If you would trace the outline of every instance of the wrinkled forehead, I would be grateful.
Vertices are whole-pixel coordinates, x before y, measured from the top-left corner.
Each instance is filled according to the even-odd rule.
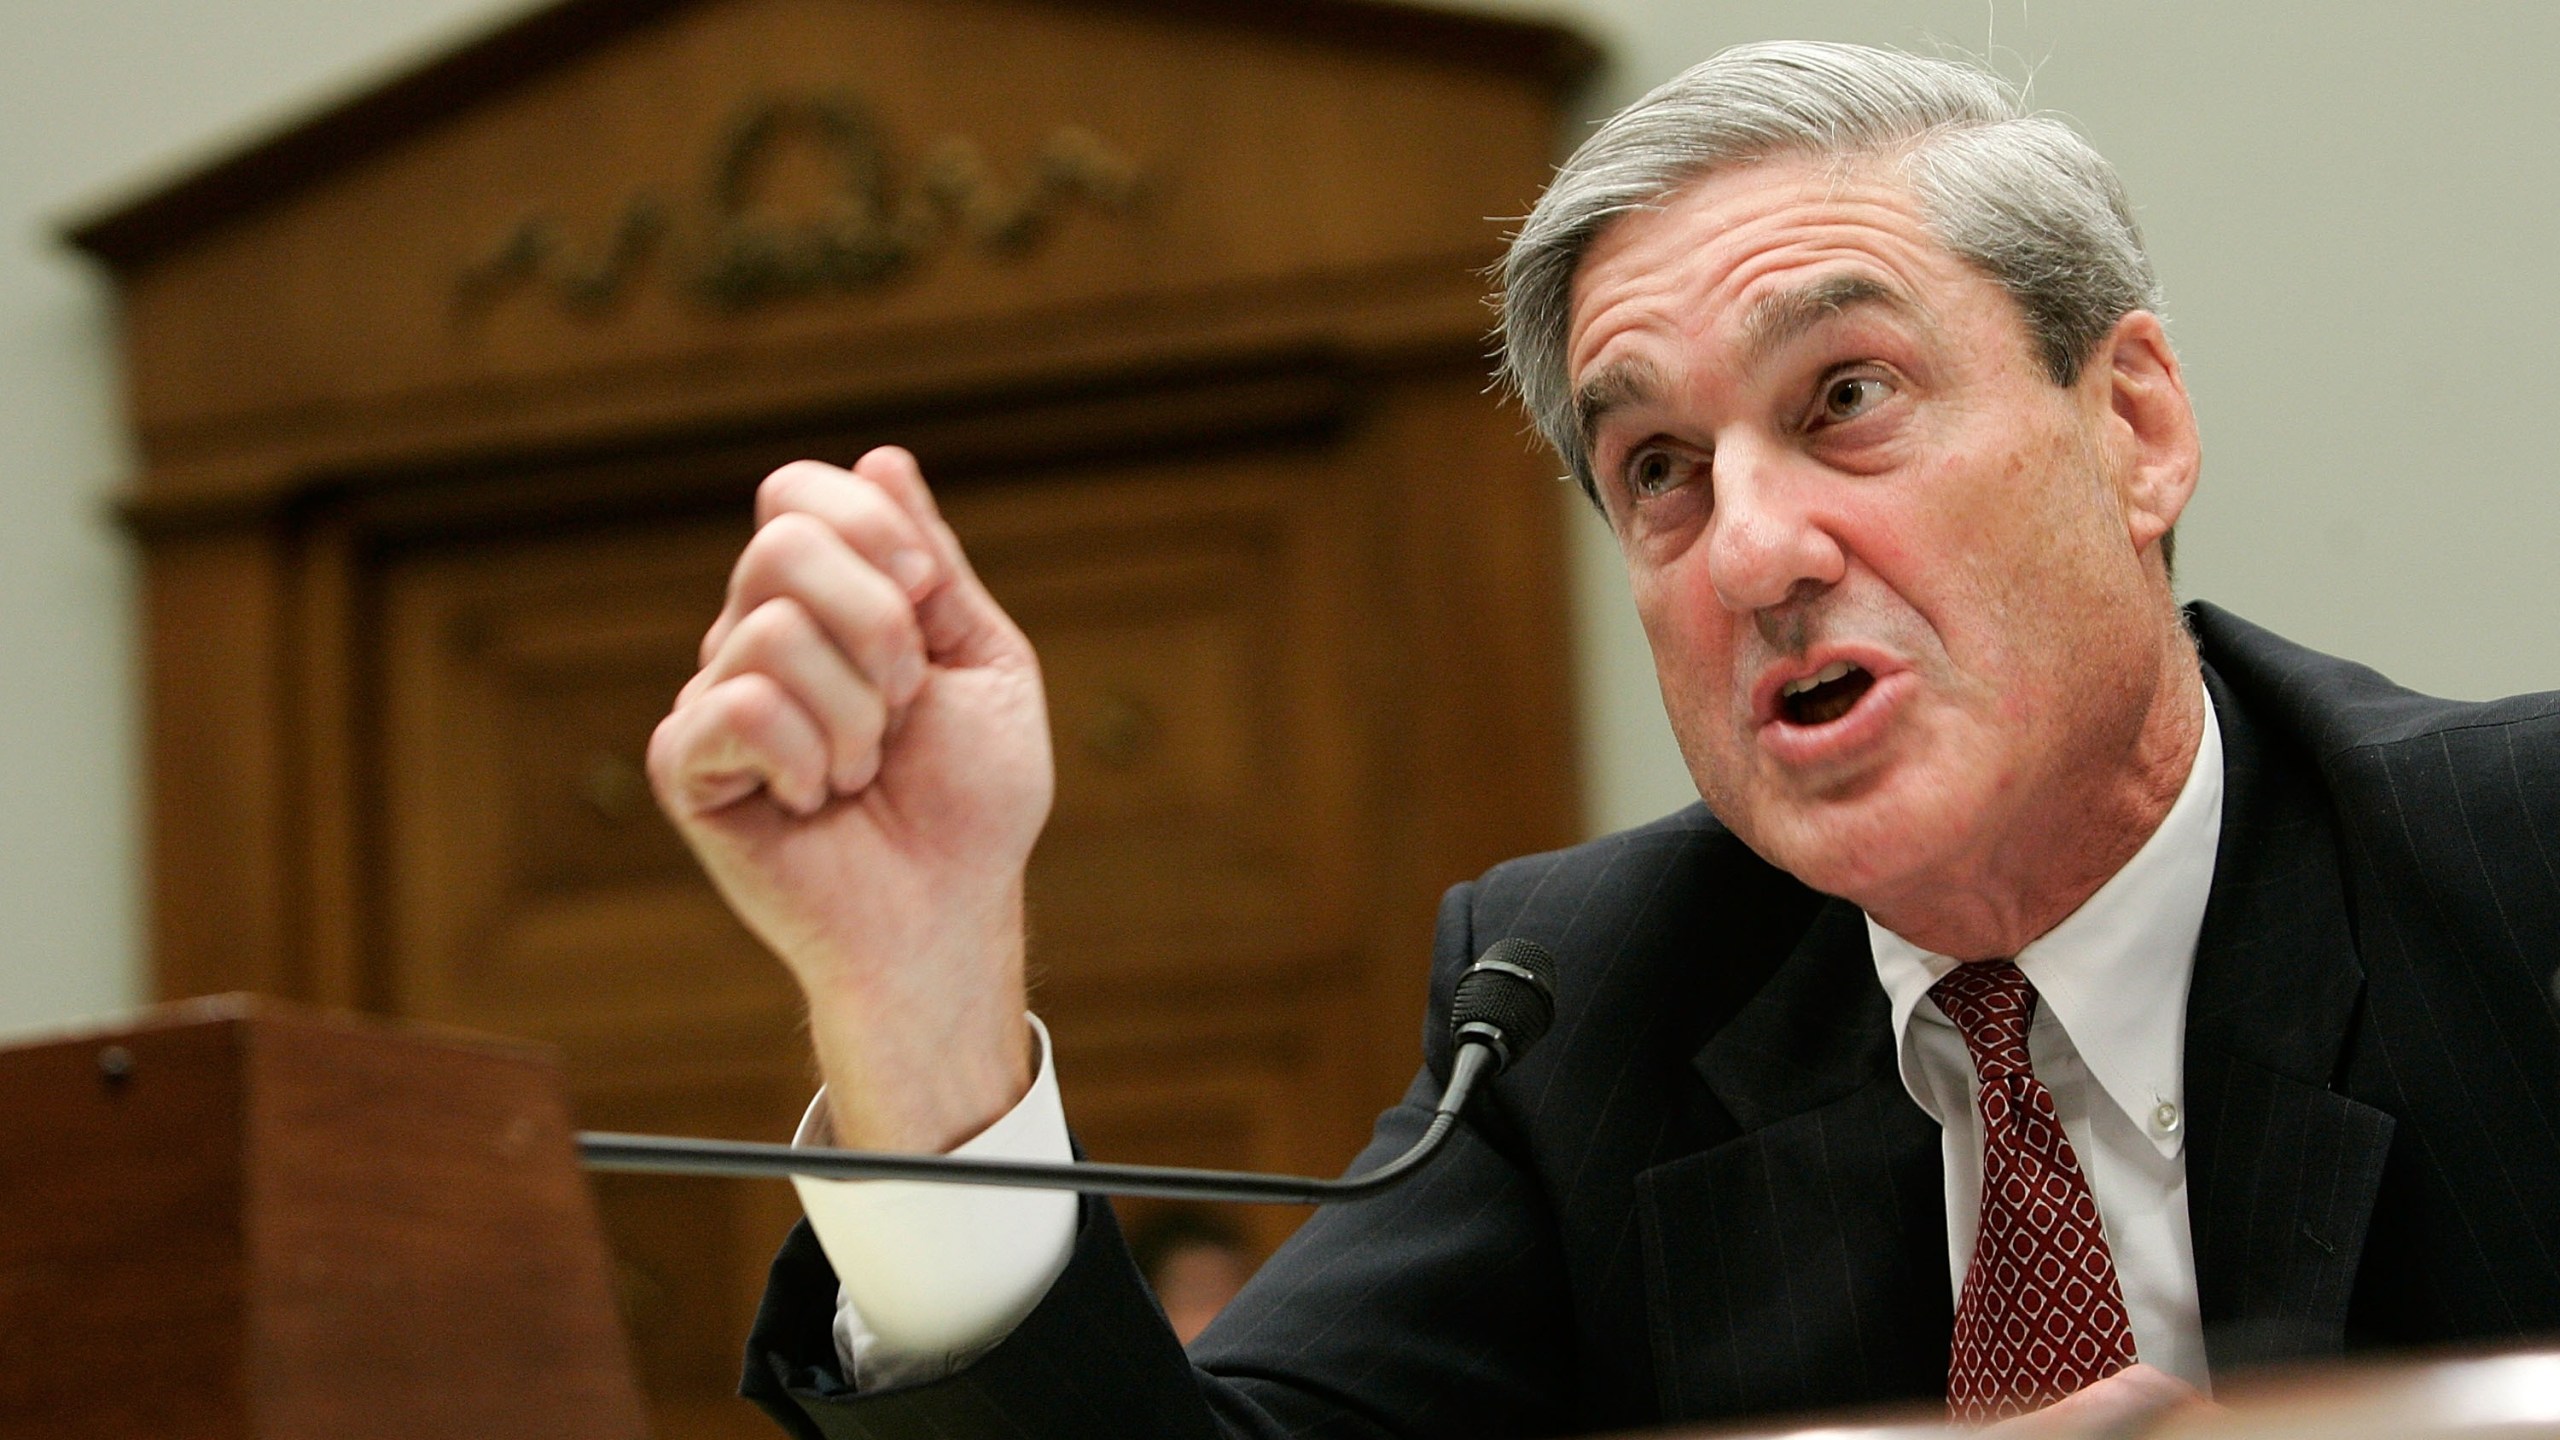
[[[1888,165],[1790,157],[1722,170],[1678,188],[1650,206],[1617,217],[1596,236],[1576,268],[1568,311],[1566,371],[1575,381],[1622,342],[1659,334],[1713,341],[1745,358],[1758,358],[1821,320],[1856,307],[1881,306],[1921,320],[1941,308],[1976,270],[1940,242],[1909,188]]]

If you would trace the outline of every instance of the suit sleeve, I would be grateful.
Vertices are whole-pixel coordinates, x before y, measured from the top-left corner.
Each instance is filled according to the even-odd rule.
[[[837,1284],[804,1225],[779,1256],[750,1344],[743,1391],[798,1437],[1040,1437],[1272,1440],[1317,1435],[1353,1440],[1430,1440],[1551,1434],[1571,1428],[1574,1332],[1554,1228],[1535,1177],[1513,1158],[1498,1082],[1476,1101],[1444,1151],[1412,1181],[1377,1198],[1321,1208],[1185,1355],[1137,1273],[1106,1202],[1088,1196],[1081,1205],[1073,1256],[1038,1308],[999,1345],[966,1369],[932,1383],[855,1395],[839,1376],[830,1334]],[[1448,1057],[1437,1025],[1426,1028],[1428,1064],[1352,1168],[1368,1169],[1410,1146],[1427,1122]],[[1434,982],[1436,1008],[1473,949],[1466,886],[1444,901]]]

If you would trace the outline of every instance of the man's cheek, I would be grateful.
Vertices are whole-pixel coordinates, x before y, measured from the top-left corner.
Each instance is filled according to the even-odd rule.
[[[1693,628],[1685,623],[1676,612],[1645,605],[1639,611],[1665,704],[1677,707],[1694,704],[1711,661]]]
[[[1676,685],[1667,671],[1663,673],[1663,700],[1673,737],[1700,794],[1719,815],[1733,822],[1736,811],[1747,808],[1751,781],[1752,758],[1748,726],[1739,722],[1719,691],[1695,684],[1696,676]]]
[[[1684,746],[1726,735],[1745,726],[1748,717],[1735,711],[1728,656],[1702,642],[1702,637],[1686,632],[1657,632],[1650,636],[1661,695],[1676,730],[1682,734]]]

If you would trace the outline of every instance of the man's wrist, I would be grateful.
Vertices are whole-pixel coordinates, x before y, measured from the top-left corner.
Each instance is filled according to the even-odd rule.
[[[839,1144],[852,1148],[924,1153],[944,1153],[984,1130],[1027,1095],[1037,1070],[1039,1046],[1018,1004],[1003,1021],[909,1028],[900,1038],[881,1036],[878,1026],[833,1026],[813,1007],[812,1040],[828,1097],[828,1114]]]

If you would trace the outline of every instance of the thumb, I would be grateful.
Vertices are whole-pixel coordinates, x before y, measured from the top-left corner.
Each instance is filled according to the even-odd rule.
[[[915,614],[929,660],[946,666],[971,667],[1028,656],[1027,642],[976,575],[953,532],[941,516],[914,455],[900,446],[883,446],[866,453],[853,467],[853,472],[880,487],[902,507],[934,547],[943,579],[915,602]]]

